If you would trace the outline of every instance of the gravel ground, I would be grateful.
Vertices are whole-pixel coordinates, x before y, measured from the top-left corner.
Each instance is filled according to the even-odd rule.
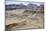
[[[35,13],[33,14],[34,13],[26,12],[26,13],[23,13],[24,12],[24,10],[20,11],[21,13],[19,13],[19,11],[17,10],[16,11],[6,11],[6,13],[8,13],[8,14],[6,14],[6,24],[7,26],[6,26],[6,31],[8,30],[8,31],[15,31],[16,29],[43,29],[44,28],[44,14],[43,13]],[[17,14],[16,12],[18,12]],[[15,25],[16,23],[17,25]],[[8,26],[8,29],[7,29]],[[19,15],[19,14],[21,14]],[[9,26],[8,25],[9,25]]]

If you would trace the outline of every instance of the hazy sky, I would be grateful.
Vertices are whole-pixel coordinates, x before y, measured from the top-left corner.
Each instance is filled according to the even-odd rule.
[[[23,3],[23,4],[27,5],[29,2],[16,2],[16,0],[6,0],[6,4],[20,4],[20,3]],[[36,2],[32,2],[33,1],[27,0],[27,1],[30,1],[31,3],[36,4],[39,6],[40,4],[44,4],[40,2],[39,3],[38,2],[36,3]],[[18,1],[18,0],[17,0]],[[21,1],[22,1],[22,0]],[[24,1],[24,0],[23,0]],[[25,1],[26,1],[26,0]]]
[[[45,0],[43,0],[6,0],[9,1],[40,1],[38,2],[43,1]]]

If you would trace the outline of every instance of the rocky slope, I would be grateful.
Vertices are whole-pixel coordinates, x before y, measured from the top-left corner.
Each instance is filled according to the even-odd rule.
[[[10,11],[6,11],[6,26],[10,28],[7,29],[11,28],[10,29],[12,30],[17,29],[28,29],[26,28],[35,29],[42,29],[44,26],[44,13],[43,12],[39,12],[35,11],[34,12],[29,10],[21,9],[15,9],[17,10]],[[10,25],[10,24],[11,24],[12,25]],[[16,24],[18,25],[15,25]],[[20,24],[20,25],[19,26],[19,24]],[[9,26],[8,26],[8,25],[9,25]]]

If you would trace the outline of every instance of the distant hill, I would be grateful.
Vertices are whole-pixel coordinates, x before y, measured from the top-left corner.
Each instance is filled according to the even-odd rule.
[[[28,5],[25,5],[21,3],[22,4],[15,4],[5,5],[5,9],[7,10],[11,10],[20,9],[33,9],[40,8],[44,8],[44,5],[42,3],[39,7],[37,4],[33,4],[29,3]]]

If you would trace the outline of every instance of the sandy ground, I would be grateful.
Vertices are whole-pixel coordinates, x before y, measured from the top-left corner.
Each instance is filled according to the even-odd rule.
[[[13,24],[13,23],[17,23],[18,25],[16,26],[11,26],[12,28],[11,27],[12,30],[17,29],[28,29],[26,28],[35,29],[40,29],[44,28],[44,14],[42,13],[34,13],[34,14],[29,12],[25,13],[24,12],[25,10],[20,11],[22,10],[18,11],[17,9],[16,11],[14,10],[12,11],[6,11],[7,15],[6,13],[6,25]],[[19,24],[20,24],[21,25],[19,25]],[[24,24],[26,25],[23,25]]]

